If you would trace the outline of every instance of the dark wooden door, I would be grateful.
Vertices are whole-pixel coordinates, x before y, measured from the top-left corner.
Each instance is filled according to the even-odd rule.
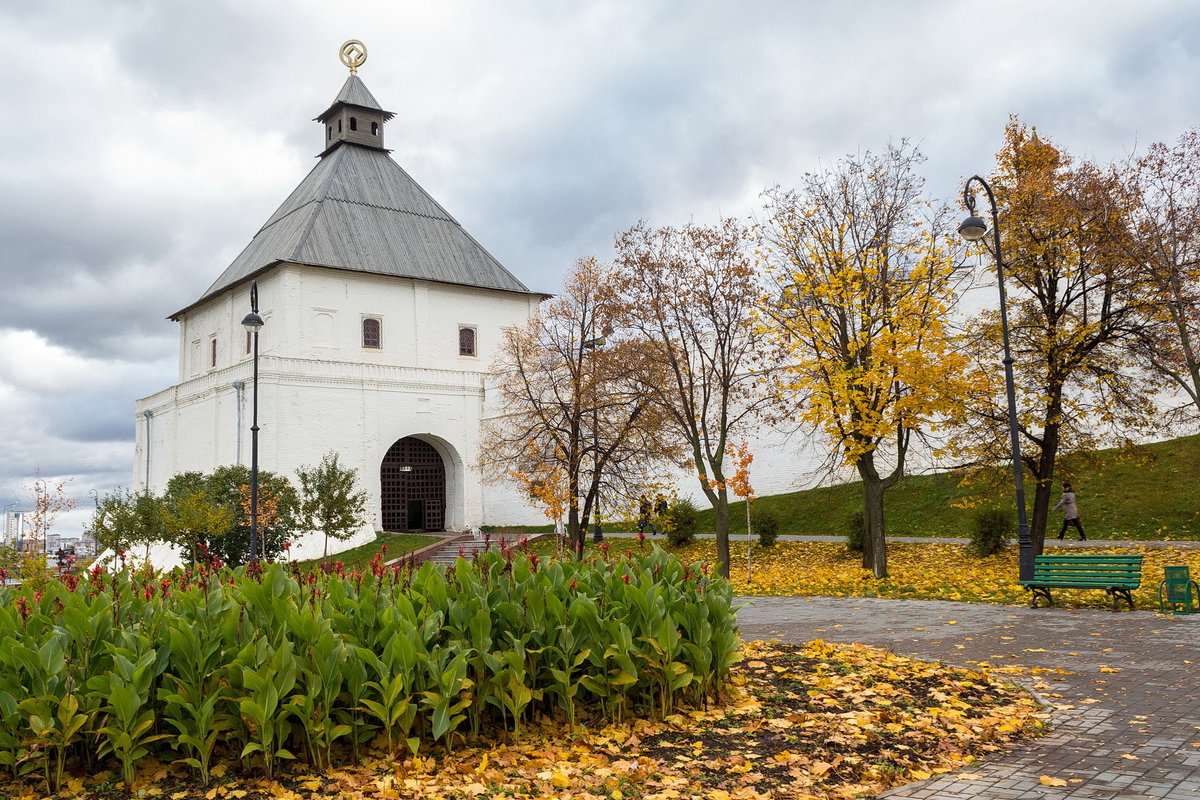
[[[439,453],[428,443],[414,437],[406,437],[393,444],[384,457],[381,467],[381,513],[383,529],[390,532],[426,530],[443,530],[445,518],[445,466]]]

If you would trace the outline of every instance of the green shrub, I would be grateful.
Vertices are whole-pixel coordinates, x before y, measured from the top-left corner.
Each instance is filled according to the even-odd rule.
[[[847,517],[846,527],[847,533],[847,549],[854,552],[862,552],[865,533],[866,520],[864,512],[860,510],[854,512]]]
[[[394,756],[460,740],[493,741],[523,722],[549,716],[573,726],[580,714],[601,724],[632,714],[670,715],[681,702],[701,707],[721,690],[738,643],[730,585],[655,547],[645,556],[548,563],[522,551],[492,552],[450,567],[388,568],[378,558],[364,574],[272,564],[235,570],[198,566],[163,574],[148,570],[87,573],[51,581],[38,594],[28,588],[0,586],[0,766],[15,779],[43,780],[47,795],[55,792],[66,767],[80,773],[118,767],[127,782],[144,759],[183,760],[204,785],[216,763],[256,764],[269,777],[283,759],[298,758],[318,772],[354,757],[359,743],[383,736]]]
[[[998,509],[982,509],[976,513],[968,549],[974,556],[987,557],[1000,552],[1008,546],[1013,528],[1013,519],[1009,512]]]
[[[663,525],[669,543],[674,546],[681,546],[689,543],[694,539],[698,526],[698,510],[692,501],[687,498],[681,498],[670,504],[663,520]]]
[[[772,547],[776,542],[778,536],[779,526],[778,518],[772,513],[768,511],[764,511],[756,514],[752,523],[754,531],[757,533],[759,544],[763,547]]]
[[[232,526],[204,537],[198,544],[203,544],[208,553],[230,566],[241,566],[249,560],[250,517],[249,513],[251,470],[243,465],[218,467],[208,474],[193,472],[178,473],[169,480],[161,501],[168,509],[189,495],[202,494],[208,502],[228,509],[232,515]],[[284,542],[292,540],[301,527],[298,519],[300,502],[295,490],[284,476],[260,470],[258,502],[259,524],[258,537],[259,557],[274,561],[282,555]]]

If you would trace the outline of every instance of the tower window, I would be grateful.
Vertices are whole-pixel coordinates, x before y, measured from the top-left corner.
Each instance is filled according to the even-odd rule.
[[[371,122],[371,133],[374,137],[378,135],[378,130],[379,126],[377,122]]]
[[[362,346],[365,348],[372,348],[376,349],[381,348],[381,320],[374,318],[367,318],[362,320]]]
[[[341,119],[339,117],[338,122],[338,131],[339,133],[343,132],[343,124]]]
[[[349,123],[351,131],[357,131],[357,121],[355,117],[350,117]]]
[[[332,137],[332,126],[330,125],[328,126],[327,127],[327,139],[331,139]]]
[[[460,327],[459,332],[459,352],[460,356],[476,356],[476,329],[468,327]]]

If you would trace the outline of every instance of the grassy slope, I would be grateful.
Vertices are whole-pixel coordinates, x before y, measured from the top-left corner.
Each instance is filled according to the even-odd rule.
[[[1090,538],[1165,539],[1200,539],[1200,504],[1197,500],[1200,470],[1200,435],[1147,445],[1143,457],[1127,457],[1113,451],[1101,451],[1097,464],[1064,465],[1058,472],[1073,478],[1079,500],[1081,519]],[[968,536],[974,515],[970,509],[954,508],[951,504],[978,491],[972,487],[960,488],[956,474],[935,474],[909,477],[885,495],[885,522],[890,536]],[[861,507],[861,483],[851,483],[755,499],[751,513],[772,512],[780,521],[780,534],[844,535],[850,514]],[[1006,472],[1001,485],[982,494],[991,503],[1011,506],[1012,489]],[[745,506],[741,502],[731,508],[731,532],[745,534]],[[701,512],[701,530],[711,530],[712,511]],[[1027,503],[1032,506],[1033,485],[1026,482]],[[1060,518],[1055,512],[1051,519],[1056,534]],[[1060,486],[1055,482],[1053,498],[1057,502]]]

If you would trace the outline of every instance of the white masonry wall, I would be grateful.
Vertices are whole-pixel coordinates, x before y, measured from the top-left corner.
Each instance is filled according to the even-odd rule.
[[[800,490],[828,481],[828,473],[823,467],[826,454],[820,441],[803,434],[791,434],[764,425],[750,441],[750,449],[754,456],[750,469],[750,481],[757,497]],[[513,483],[484,487],[484,501],[490,525],[542,525],[550,522],[541,509],[533,506],[526,501]],[[710,506],[701,490],[698,479],[691,470],[675,470],[667,478],[674,496],[690,498],[701,510]],[[854,479],[848,473],[843,479]]]
[[[523,324],[537,304],[539,297],[285,264],[258,279],[260,311],[266,322],[260,335],[259,468],[293,477],[297,466],[317,464],[324,453],[338,451],[344,464],[358,469],[371,517],[365,536],[380,525],[380,464],[389,447],[399,439],[413,435],[431,443],[442,454],[447,473],[447,529],[460,529],[488,522],[481,480],[476,469],[485,377],[504,327]],[[137,402],[134,486],[161,492],[172,475],[189,470],[208,471],[221,464],[249,464],[252,357],[246,354],[241,319],[249,310],[247,285],[214,298],[181,318],[181,383]],[[382,320],[382,348],[361,347],[361,326],[364,315]],[[471,326],[477,330],[477,356],[459,356],[459,326]],[[212,341],[217,343],[217,363],[212,365]]]

